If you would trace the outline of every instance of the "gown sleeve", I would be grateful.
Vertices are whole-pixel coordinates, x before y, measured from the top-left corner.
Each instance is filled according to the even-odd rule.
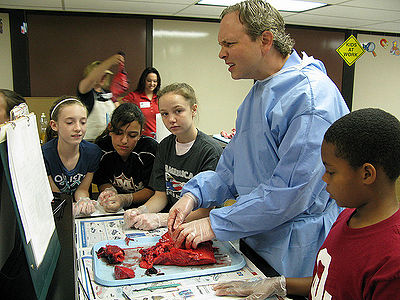
[[[324,170],[320,159],[320,149],[323,133],[331,124],[317,115],[301,115],[292,121],[277,151],[280,159],[270,177],[263,182],[254,187],[251,191],[236,198],[237,202],[231,206],[215,209],[210,212],[211,227],[219,240],[233,240],[267,231],[272,229],[301,214],[313,205],[319,205],[317,197],[324,185],[319,183]],[[232,198],[237,194],[233,178],[233,152],[229,149],[235,145],[233,143],[223,154],[215,172],[209,172],[200,174],[186,184],[184,189],[190,192],[199,199],[198,207],[206,207],[221,204],[224,200]],[[246,176],[246,170],[241,174],[235,176]],[[320,188],[314,188],[320,184]],[[321,205],[325,205],[322,200]]]

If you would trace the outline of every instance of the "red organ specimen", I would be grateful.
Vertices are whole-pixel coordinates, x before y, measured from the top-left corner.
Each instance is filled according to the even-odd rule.
[[[151,268],[155,265],[171,265],[182,266],[203,265],[216,263],[211,240],[198,245],[197,249],[193,249],[175,248],[173,245],[174,243],[167,231],[154,246],[139,251],[142,256],[142,260],[139,267],[147,269]]]
[[[120,279],[124,279],[133,278],[135,277],[135,273],[134,270],[131,269],[126,267],[120,266],[115,266],[114,269],[114,273],[115,279],[119,280]]]
[[[111,264],[117,264],[122,263],[125,258],[125,254],[124,250],[119,247],[115,245],[106,245],[105,247],[101,247],[96,253],[98,258],[105,258],[108,263]]]

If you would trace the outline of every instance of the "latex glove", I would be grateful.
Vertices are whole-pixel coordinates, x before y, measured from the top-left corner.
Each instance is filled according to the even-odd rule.
[[[132,227],[134,223],[133,223],[136,216],[145,213],[149,212],[148,211],[147,207],[144,205],[143,205],[136,208],[130,209],[124,212],[124,222],[125,228],[130,228]]]
[[[172,232],[177,229],[183,223],[185,219],[197,204],[197,200],[196,199],[192,194],[188,193],[186,193],[173,205],[169,212],[168,223],[168,229],[170,233],[174,233]]]
[[[241,281],[233,281],[225,283],[217,284],[213,288],[216,292],[216,296],[234,296],[249,296],[244,299],[265,299],[273,295],[286,296],[286,280],[284,276],[278,277],[273,277],[251,282]]]
[[[172,237],[175,242],[175,247],[179,248],[184,244],[186,249],[197,248],[198,244],[205,241],[211,240],[216,237],[212,229],[209,217],[189,222],[181,225],[174,231]]]
[[[132,221],[133,225],[133,227],[138,229],[145,230],[152,230],[157,228],[166,226],[167,224],[168,217],[168,213],[146,213],[142,214],[136,215]]]
[[[112,186],[107,188],[99,194],[98,199],[98,203],[103,206],[103,203],[107,200],[112,196],[114,196],[118,194],[117,190]]]
[[[116,212],[120,210],[122,208],[130,206],[130,205],[133,201],[133,194],[129,193],[130,194],[119,194],[112,196],[111,196],[106,200],[104,201],[102,205],[105,211],[108,212]]]
[[[95,210],[95,207],[98,201],[92,200],[88,197],[79,197],[81,198],[77,202],[73,204],[73,212],[74,216],[81,215],[88,215],[92,214]]]

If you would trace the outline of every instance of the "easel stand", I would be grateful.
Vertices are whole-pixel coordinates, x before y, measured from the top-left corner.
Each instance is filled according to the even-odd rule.
[[[50,204],[51,198],[51,192],[44,169],[44,162],[35,172],[33,166],[38,166],[38,161],[43,159],[40,148],[35,115],[31,114],[19,118],[2,127],[0,133],[3,134],[0,140],[1,172],[9,188],[1,191],[2,195],[8,193],[13,205],[17,222],[16,239],[12,253],[3,268],[6,275],[6,282],[10,286],[2,285],[4,289],[3,296],[8,296],[10,292],[15,292],[15,298],[5,297],[9,299],[19,299],[18,295],[22,294],[24,299],[45,299],[56,268],[61,248],[56,230],[47,230],[46,239],[42,239],[45,243],[37,243],[46,230],[43,224],[51,224],[51,228],[55,228]],[[14,143],[22,145],[28,140],[33,141],[24,147],[15,147],[8,149],[8,138],[11,131]],[[49,199],[39,196],[42,191],[36,184],[43,184],[46,188]],[[35,208],[31,203],[47,209],[37,212],[34,219],[32,213]],[[15,181],[13,185],[13,177],[22,175],[29,179]],[[23,167],[15,166],[15,157],[20,159],[16,161],[23,162]],[[38,244],[43,250],[38,251]],[[35,223],[30,222],[26,220],[35,220]],[[9,154],[15,155],[10,158]],[[7,138],[4,136],[7,131]],[[33,223],[35,227],[30,227]],[[32,178],[29,176],[37,176]]]

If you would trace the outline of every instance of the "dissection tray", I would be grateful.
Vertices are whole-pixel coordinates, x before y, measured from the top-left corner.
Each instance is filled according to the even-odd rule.
[[[244,267],[246,263],[243,255],[236,250],[229,242],[213,241],[213,248],[215,248],[215,256],[217,263],[209,265],[193,266],[176,266],[154,265],[154,267],[157,271],[157,274],[145,275],[146,269],[141,268],[139,264],[141,257],[139,250],[153,246],[157,243],[160,237],[140,237],[128,241],[124,239],[104,241],[95,244],[92,249],[94,274],[96,283],[106,286],[115,286],[154,282],[184,278],[234,271],[238,270]],[[135,278],[115,280],[114,275],[114,265],[109,265],[103,260],[97,258],[96,252],[107,244],[116,245],[125,250],[125,259],[121,266],[127,267],[133,269],[135,273]]]

